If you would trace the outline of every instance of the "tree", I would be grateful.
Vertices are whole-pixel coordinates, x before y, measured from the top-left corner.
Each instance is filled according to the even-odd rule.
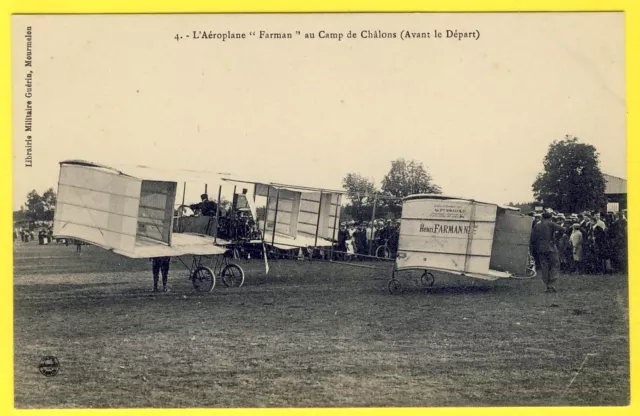
[[[343,187],[347,192],[347,196],[348,198],[354,206],[361,206],[367,203],[367,200],[377,192],[374,181],[359,174],[355,173],[348,173],[342,180]]]
[[[401,198],[414,194],[428,193],[433,194],[441,194],[442,192],[440,187],[432,182],[432,178],[425,169],[422,163],[414,160],[408,161],[403,159],[399,159],[391,162],[391,167],[389,171],[382,181],[382,192],[386,195],[398,199],[388,199],[386,204],[391,212],[399,214],[401,210]]]
[[[220,200],[220,211],[228,211],[231,209],[232,203],[232,202],[223,197]]]
[[[53,221],[57,200],[57,196],[53,188],[49,188],[42,196],[42,201],[44,208],[44,213],[43,220]]]
[[[33,190],[27,194],[27,200],[25,205],[26,217],[31,221],[51,221],[53,220],[57,198],[54,190],[50,187],[41,197],[36,190]]]
[[[13,219],[14,223],[23,222],[28,221],[27,213],[23,205],[20,210],[16,211],[13,211]]]
[[[600,209],[606,202],[604,193],[605,189],[605,181],[599,166],[599,155],[594,146],[578,142],[578,138],[567,135],[562,141],[555,140],[550,144],[548,152],[543,162],[544,171],[538,174],[532,186],[536,201],[557,211],[568,213],[575,213],[585,210]]]
[[[36,221],[41,219],[44,214],[45,208],[41,197],[36,190],[33,190],[27,194],[26,208],[27,214],[27,218],[31,221]]]
[[[375,194],[378,193],[374,181],[359,174],[355,173],[348,173],[342,180],[343,187],[347,192],[347,196],[350,202],[346,205],[344,213],[349,217],[358,221],[371,220]]]

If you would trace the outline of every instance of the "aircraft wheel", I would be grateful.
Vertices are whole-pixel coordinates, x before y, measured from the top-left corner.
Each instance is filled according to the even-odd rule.
[[[192,281],[194,289],[199,292],[203,292],[207,293],[212,291],[215,286],[215,276],[213,272],[209,267],[204,266],[200,266],[192,273]]]
[[[394,278],[389,281],[388,286],[389,292],[392,294],[397,294],[401,292],[402,288],[400,281]]]
[[[430,272],[429,271],[425,271],[421,277],[420,280],[422,285],[426,287],[432,287],[435,281],[435,276]]]
[[[379,246],[376,250],[376,257],[380,258],[389,259],[391,258],[391,253],[387,246]]]
[[[240,287],[243,285],[245,276],[242,268],[235,264],[229,264],[224,267],[221,273],[221,279],[223,283],[226,287]]]

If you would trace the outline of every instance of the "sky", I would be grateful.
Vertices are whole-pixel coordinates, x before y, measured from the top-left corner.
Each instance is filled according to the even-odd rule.
[[[105,164],[124,164],[226,172],[241,178],[341,189],[341,179],[348,173],[358,173],[374,180],[378,186],[396,158],[421,161],[443,193],[497,203],[532,201],[532,186],[551,142],[570,134],[598,148],[602,172],[626,178],[626,116],[624,58],[624,18],[623,13],[413,14],[171,15],[13,16],[13,76],[14,210],[24,203],[28,191],[56,187],[61,160],[82,159]],[[33,70],[33,126],[32,137],[33,165],[25,168],[25,75]],[[294,39],[260,39],[256,36],[232,40],[193,39],[193,31],[248,33],[262,30],[271,33],[292,32]],[[399,33],[403,30],[431,33],[432,39],[362,39],[362,30]],[[481,33],[479,39],[446,39],[446,30]],[[31,27],[32,67],[24,68],[27,25]],[[320,39],[321,31],[359,34],[357,39]],[[304,33],[315,33],[315,39],[304,39]],[[443,38],[432,37],[435,30],[443,33]]]

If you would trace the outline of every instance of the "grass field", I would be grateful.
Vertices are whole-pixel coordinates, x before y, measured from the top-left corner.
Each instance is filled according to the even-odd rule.
[[[168,294],[153,294],[150,261],[127,259],[87,245],[79,257],[73,246],[28,244],[17,245],[14,252],[15,404],[17,408],[188,407],[298,407],[447,406],[625,405],[629,403],[629,373],[627,276],[561,276],[558,293],[546,294],[539,279],[489,282],[438,274],[434,288],[424,292],[413,279],[402,279],[407,292],[394,297],[387,292],[388,271],[314,262],[272,261],[270,274],[265,276],[262,262],[243,263],[247,275],[244,288],[228,289],[219,284],[210,295],[194,294],[183,265],[172,262]],[[54,377],[44,377],[37,369],[43,355],[58,356],[61,371]]]

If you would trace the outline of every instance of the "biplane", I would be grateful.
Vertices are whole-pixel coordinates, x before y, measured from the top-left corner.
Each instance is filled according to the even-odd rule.
[[[533,218],[522,214],[517,208],[476,201],[469,199],[430,194],[419,194],[406,197],[403,201],[398,251],[388,286],[390,293],[394,294],[403,290],[399,278],[401,272],[414,270],[423,271],[419,282],[426,287],[432,286],[435,280],[434,271],[467,276],[485,280],[495,280],[503,278],[530,278],[536,275],[535,266],[529,248],[529,244]]]
[[[209,292],[214,288],[218,275],[226,286],[243,286],[244,272],[240,266],[229,262],[227,257],[228,247],[232,242],[219,236],[220,204],[220,193],[224,182],[221,175],[208,172],[198,172],[185,170],[157,169],[141,166],[104,165],[80,160],[67,160],[60,163],[57,200],[53,229],[54,235],[59,238],[71,238],[86,242],[127,257],[135,258],[175,257],[187,268],[194,287],[197,291]],[[208,185],[218,185],[218,202],[215,216],[204,216],[182,217],[183,209],[175,211],[178,182],[184,183],[182,195],[184,205],[187,181]],[[207,259],[215,260],[211,266],[204,264]],[[184,256],[191,256],[191,263],[183,261]]]
[[[273,250],[313,250],[319,247],[332,247],[338,232],[341,196],[346,192],[270,182],[244,181],[217,173],[174,169],[158,169],[142,166],[106,165],[80,160],[60,161],[57,204],[53,229],[54,235],[59,238],[71,238],[92,244],[130,258],[176,257],[188,270],[195,290],[210,292],[216,285],[216,275],[220,277],[225,286],[242,286],[245,278],[241,265],[228,261],[229,257],[238,258],[237,247],[249,244],[259,247],[268,274],[267,247]],[[217,202],[213,215],[199,215],[194,204],[186,204],[187,183],[204,184],[205,194],[208,188],[217,186]],[[223,212],[221,196],[223,186],[233,186],[232,209]],[[263,222],[259,225],[256,204],[257,197],[266,198]],[[182,186],[182,203],[176,203],[179,182]],[[211,267],[204,262],[209,259],[214,261]],[[190,263],[182,260],[186,256],[191,256]]]

